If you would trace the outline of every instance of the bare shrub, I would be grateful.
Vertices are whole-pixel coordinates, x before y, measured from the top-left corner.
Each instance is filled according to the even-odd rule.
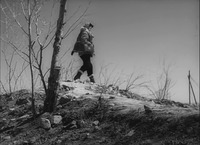
[[[170,90],[174,85],[169,75],[171,65],[165,66],[167,65],[163,64],[163,71],[159,77],[158,76],[157,83],[157,88],[155,89],[156,88],[146,86],[146,87],[150,92],[153,97],[159,100],[167,99],[171,99],[169,98],[171,97]]]

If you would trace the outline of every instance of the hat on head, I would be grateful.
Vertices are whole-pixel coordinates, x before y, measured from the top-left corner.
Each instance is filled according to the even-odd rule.
[[[82,27],[87,27],[85,28],[92,27],[93,29],[94,25],[91,23],[87,23]]]
[[[89,27],[93,27],[92,28],[95,26],[91,23],[89,23]]]

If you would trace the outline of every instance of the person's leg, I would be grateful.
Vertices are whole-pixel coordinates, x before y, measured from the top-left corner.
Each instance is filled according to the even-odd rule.
[[[80,78],[83,73],[81,70],[78,70],[78,71],[75,77],[74,76],[74,80],[76,80],[80,79]]]
[[[79,70],[78,71],[75,77],[74,76],[74,80],[76,80],[80,79],[81,75],[85,72],[83,71],[86,71],[87,67],[86,66],[86,62],[85,64],[86,60],[86,57],[86,56],[84,55],[80,56],[81,60],[82,58],[83,64]]]
[[[74,80],[80,79],[81,75],[85,72],[83,71],[87,71],[88,76],[91,82],[95,83],[95,81],[93,75],[93,67],[90,59],[91,57],[91,55],[89,54],[84,54],[86,55],[82,55],[80,56],[83,62],[83,64],[79,70],[77,74],[74,78]]]
[[[88,54],[85,60],[85,64],[87,69],[86,69],[88,76],[90,80],[90,82],[96,83],[95,82],[93,75],[93,66],[91,62],[91,58],[90,60],[91,56],[91,55]]]

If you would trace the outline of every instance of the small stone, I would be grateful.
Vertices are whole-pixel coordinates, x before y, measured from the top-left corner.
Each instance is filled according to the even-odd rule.
[[[9,108],[10,111],[14,111],[16,109],[14,108]]]
[[[97,120],[92,123],[94,126],[98,126],[99,125],[99,121]]]
[[[11,138],[11,136],[7,136],[3,137],[5,140],[10,140]]]
[[[57,109],[61,109],[62,107],[62,105],[58,105],[57,108]]]
[[[71,124],[76,125],[77,122],[74,120],[71,122]]]
[[[15,119],[17,118],[13,118],[9,120],[14,121],[17,120]]]
[[[115,99],[115,97],[114,96],[110,96],[109,99]]]
[[[60,124],[62,121],[62,116],[58,115],[54,115],[52,119],[52,123],[56,124]]]
[[[31,143],[27,141],[23,141],[22,144],[25,145],[29,145]]]
[[[26,114],[22,116],[18,119],[22,119],[27,118],[31,115]]]
[[[133,135],[135,132],[136,131],[132,130],[127,134],[124,136],[129,136],[129,137]]]
[[[18,144],[19,141],[13,141],[13,144],[15,144],[13,145]]]
[[[59,144],[63,141],[59,139],[58,139],[57,142],[57,144]]]

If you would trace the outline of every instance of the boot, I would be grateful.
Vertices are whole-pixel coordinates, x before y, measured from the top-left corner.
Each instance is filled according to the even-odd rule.
[[[74,78],[75,81],[79,79],[80,79],[80,78],[83,73],[80,69]]]
[[[95,81],[93,75],[91,75],[89,76],[90,82],[95,83]]]

